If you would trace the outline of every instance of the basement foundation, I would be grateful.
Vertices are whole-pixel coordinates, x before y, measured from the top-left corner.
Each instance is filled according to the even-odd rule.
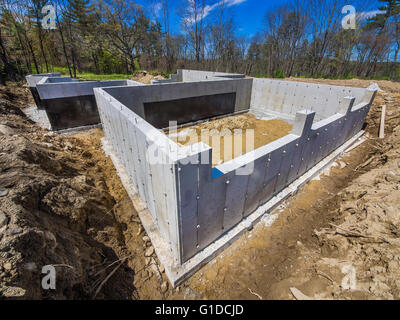
[[[138,86],[143,84],[134,81],[128,80],[96,81],[81,81],[67,77],[61,77],[56,74],[51,74],[51,76],[41,75],[31,75],[26,77],[29,86],[37,106],[38,110],[44,110],[48,121],[50,129],[56,131],[95,125],[100,123],[100,119],[93,91],[93,88],[99,87],[120,86]]]
[[[176,74],[191,74],[190,79],[177,77],[171,81],[153,85],[95,88],[94,92],[105,136],[103,142],[104,148],[113,161],[122,180],[138,211],[139,215],[172,284],[177,285],[233,241],[239,235],[327,165],[361,135],[365,118],[376,94],[375,89],[369,89],[333,86],[265,79],[254,79],[228,75],[224,77],[219,74],[181,70]],[[235,114],[250,114],[264,121],[278,121],[287,125],[287,132],[283,131],[274,139],[221,163],[214,160],[214,149],[202,141],[186,145],[173,140],[170,134],[182,132],[181,126],[193,125],[194,122],[208,124],[210,118],[229,116]]]

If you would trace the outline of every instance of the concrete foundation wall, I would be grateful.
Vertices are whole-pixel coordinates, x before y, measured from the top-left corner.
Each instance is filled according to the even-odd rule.
[[[169,79],[156,80],[152,80],[150,84],[162,84],[178,82],[191,82],[211,80],[232,79],[238,79],[245,78],[245,75],[241,74],[228,73],[218,72],[206,71],[192,70],[182,69],[178,69],[176,74],[171,74]]]
[[[77,79],[73,79],[70,77],[59,77],[56,76],[52,77],[45,77],[36,84],[38,85],[42,84],[57,83],[64,83],[75,82],[79,82],[79,80]]]
[[[226,93],[200,96],[157,102],[144,103],[145,120],[157,128],[165,128],[169,126],[169,122],[173,119],[176,119],[178,125],[189,123],[208,118],[234,113],[235,109],[236,93],[232,92],[233,93]]]
[[[37,83],[41,81],[43,78],[47,77],[59,77],[62,75],[59,73],[47,73],[43,74],[37,74],[27,75],[25,78],[27,82],[29,87],[35,87]]]
[[[112,87],[103,89],[108,93],[141,117],[160,127],[164,127],[168,126],[168,121],[179,120],[176,117],[178,107],[181,118],[195,121],[226,113],[242,111],[249,109],[251,96],[252,79],[233,79],[228,81],[223,81],[219,80],[199,82],[177,83],[173,83],[161,85],[146,85],[139,87]],[[153,116],[150,111],[146,110],[147,106],[150,110],[152,103],[161,103],[164,102],[164,108],[158,108],[158,114]],[[196,106],[188,102],[184,104],[178,100],[201,98],[207,103]],[[235,94],[234,104],[231,108],[227,107],[222,110],[218,108],[222,105],[227,105],[231,100],[230,94]],[[223,101],[217,96],[226,94],[227,103]],[[181,107],[177,106],[178,101]]]
[[[245,78],[245,75],[241,74],[236,74],[219,72],[205,71],[194,70],[178,69],[177,72],[177,78],[181,80],[179,81],[186,82],[200,81],[209,80],[215,80],[215,78],[228,79],[236,79]]]
[[[51,126],[51,130],[60,130],[96,124],[100,123],[100,119],[97,108],[96,102],[92,88],[100,87],[115,86],[138,86],[143,84],[134,81],[128,80],[96,81],[80,81],[66,77],[53,77],[49,78],[45,77],[36,84],[36,88],[38,96],[38,101],[40,108],[45,110]]]
[[[365,101],[352,108],[355,98],[347,98],[343,100],[341,113],[337,113],[324,120],[314,123],[315,111],[309,110],[299,110],[296,114],[292,133],[261,148],[213,168],[209,165],[191,163],[183,165],[179,164],[178,179],[179,190],[184,190],[179,196],[179,213],[182,225],[181,231],[183,262],[187,260],[206,247],[235,225],[273,197],[292,182],[315,165],[356,133],[360,131],[370,107],[372,92]],[[211,158],[211,150],[197,156]],[[214,169],[223,173],[215,178],[211,177]]]
[[[289,120],[293,120],[297,111],[303,109],[309,109],[317,112],[315,117],[317,121],[330,117],[336,113],[339,104],[344,97],[349,96],[355,97],[355,105],[359,104],[364,97],[365,89],[357,88],[308,83],[295,81],[286,81],[267,79],[259,79],[255,78],[253,81],[253,88],[251,102],[251,108],[253,113],[262,112],[268,114],[280,116]]]
[[[36,85],[41,99],[44,100],[57,99],[64,98],[81,96],[94,95],[93,88],[115,86],[142,85],[141,83],[129,80],[121,80],[99,81],[85,81],[73,82],[67,78],[67,82],[47,83],[39,83]]]
[[[40,74],[28,75],[25,77],[32,95],[34,99],[36,106],[37,104],[38,109],[43,109],[43,106],[42,106],[40,97],[36,87],[36,84],[40,82],[42,79],[46,78],[55,77],[59,77],[61,73],[48,73],[46,74]]]
[[[226,92],[236,91],[236,95],[249,96],[253,79],[210,81],[126,88],[101,88],[94,89],[106,138],[110,142],[115,152],[124,164],[138,193],[146,204],[162,234],[168,241],[178,262],[183,263],[205,248],[267,201],[341,145],[355,134],[360,131],[375,95],[375,91],[363,89],[350,91],[358,97],[340,96],[334,104],[332,96],[338,98],[337,88],[326,88],[318,93],[317,101],[330,102],[334,111],[325,111],[327,104],[320,107],[315,103],[304,110],[303,104],[284,109],[283,112],[294,113],[293,129],[291,134],[244,155],[213,168],[211,164],[212,149],[203,143],[199,143],[184,147],[179,147],[163,133],[143,119],[144,111],[143,102],[161,101]],[[253,87],[252,104],[255,108],[256,99],[270,99],[267,94],[263,96],[254,92],[258,87]],[[289,85],[285,84],[287,90],[280,94],[285,98],[290,96]],[[161,155],[161,162],[153,162],[154,155]],[[322,120],[314,121],[318,111]],[[262,81],[257,84],[264,88],[266,82]],[[245,108],[247,104],[243,103],[238,106]],[[306,97],[306,102],[314,99]],[[238,100],[249,102],[247,98]],[[271,83],[272,86],[284,84]],[[246,87],[247,93],[241,91]],[[213,175],[216,170],[219,174]]]
[[[178,191],[176,179],[177,161],[179,157],[179,152],[183,152],[185,157],[190,152],[190,148],[185,148],[186,152],[160,131],[152,126],[117,100],[102,89],[98,88],[94,90],[104,132],[106,138],[112,145],[114,151],[126,169],[136,191],[148,208],[162,235],[170,244],[171,253],[179,264],[181,262],[178,208],[177,201]],[[160,157],[160,161],[150,161],[156,155]]]

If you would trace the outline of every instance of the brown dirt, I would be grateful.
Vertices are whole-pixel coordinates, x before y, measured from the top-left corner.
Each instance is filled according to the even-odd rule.
[[[257,119],[254,115],[246,113],[247,114],[236,115],[213,120],[167,132],[167,134],[173,134],[173,140],[182,145],[190,145],[201,141],[213,148],[212,159],[212,165],[218,165],[237,157],[242,154],[252,151],[284,136],[291,132],[292,125],[282,120],[263,120]],[[176,136],[177,133],[187,133],[182,136]]]
[[[176,298],[195,299],[258,299],[257,293],[264,299],[294,299],[290,288],[295,287],[310,298],[324,298],[347,299],[399,298],[399,231],[400,122],[399,83],[377,82],[387,93],[379,94],[367,119],[368,141],[341,158],[340,165],[331,169],[330,175],[310,182],[272,214],[275,223],[260,223],[178,288],[171,289],[155,255],[144,257],[149,244],[136,214],[109,159],[105,157],[100,145],[102,131],[97,129],[67,137],[50,133],[29,121],[19,110],[28,104],[27,92],[14,93],[18,86],[0,88],[0,170],[0,187],[8,190],[8,194],[0,198],[0,284],[0,297],[43,298],[91,298],[103,280],[122,261],[122,265],[100,291],[97,298],[127,299]],[[65,264],[74,268],[57,267],[57,291],[40,290],[40,268],[46,264]],[[341,269],[349,265],[354,267],[357,281],[356,290],[347,290],[342,285],[344,274]],[[385,103],[387,107],[386,139],[376,139],[380,113],[378,106]],[[369,86],[369,80],[328,81],[338,85]],[[323,82],[327,81],[304,79],[308,81]]]
[[[120,233],[129,256],[133,254],[127,262],[131,272],[136,275],[133,279],[133,284],[136,289],[135,298],[140,299],[164,299],[164,294],[161,285],[168,285],[165,273],[155,253],[146,258],[145,253],[151,244],[146,235],[131,201],[126,192],[114,168],[112,161],[108,158],[106,158],[102,150],[100,140],[104,136],[101,129],[97,129],[75,134],[73,137],[77,139],[77,143],[92,147],[90,151],[91,157],[96,164],[96,168],[105,179],[105,183],[108,191],[115,200],[116,204],[113,209],[113,214],[117,224],[120,226]]]
[[[155,276],[154,265],[158,268],[158,262],[154,254],[147,258],[143,257],[149,241],[144,241],[137,215],[127,197],[110,160],[106,158],[101,150],[100,139],[103,135],[100,129],[68,137],[48,132],[30,121],[19,109],[26,106],[26,101],[14,92],[16,86],[0,87],[0,173],[0,191],[5,193],[0,198],[0,298],[47,299],[85,299],[95,297],[96,291],[100,288],[96,298],[120,299],[161,298],[162,294],[160,289],[164,275]],[[57,266],[57,290],[41,290],[41,267],[49,264]],[[101,287],[108,274],[119,265],[113,277]],[[131,238],[135,238],[135,247],[128,244]],[[147,293],[146,285],[151,287],[151,294]]]
[[[144,83],[145,84],[150,84],[151,82],[151,80],[161,80],[165,78],[161,75],[155,75],[155,76],[150,74],[145,71],[141,71],[141,72],[136,73],[136,75],[130,79],[132,80]]]

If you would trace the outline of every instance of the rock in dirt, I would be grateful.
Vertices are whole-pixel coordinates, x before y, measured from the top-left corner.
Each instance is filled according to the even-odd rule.
[[[385,176],[386,181],[390,182],[394,182],[396,183],[400,182],[400,175],[395,173],[396,172],[390,171],[389,171]]]
[[[154,254],[154,250],[153,246],[150,246],[150,248],[149,246],[145,252],[145,257],[149,257],[153,255]]]
[[[346,167],[347,165],[347,163],[343,161],[339,161],[340,168],[342,169]]]
[[[8,262],[4,264],[3,263],[3,268],[8,271],[10,271],[12,268],[12,264]]]
[[[8,195],[9,191],[8,189],[0,188],[0,197],[3,197]]]
[[[301,291],[294,287],[291,287],[290,290],[292,294],[295,298],[297,300],[314,300],[311,297],[307,296],[301,292]]]
[[[0,135],[7,135],[11,136],[15,134],[15,131],[10,127],[6,125],[0,124]]]
[[[13,228],[8,231],[8,234],[11,235],[15,235],[19,234],[23,232],[23,229],[18,227],[14,228]]]
[[[162,293],[163,293],[167,292],[168,288],[168,284],[165,280],[161,285],[161,289]]]
[[[136,235],[138,236],[143,232],[143,228],[140,224],[139,227],[138,231]]]
[[[18,287],[10,287],[6,286],[8,287],[2,288],[0,290],[0,295],[1,293],[4,297],[15,298],[20,297],[24,297],[26,293],[26,290],[22,288]]]
[[[6,225],[8,224],[9,220],[9,219],[4,212],[0,211],[0,228],[1,228]]]

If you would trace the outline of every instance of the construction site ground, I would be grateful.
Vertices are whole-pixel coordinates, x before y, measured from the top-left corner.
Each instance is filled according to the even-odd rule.
[[[255,227],[240,238],[230,247],[176,289],[171,287],[113,166],[101,148],[102,129],[98,129],[72,134],[56,134],[40,127],[25,116],[23,110],[33,105],[29,90],[19,82],[0,87],[0,298],[7,299],[234,299],[400,299],[400,84],[387,81],[377,81],[382,90],[375,100],[367,119],[366,129],[366,141],[337,160],[331,170],[310,182]],[[44,290],[41,286],[41,267],[51,263],[57,270],[57,290]],[[307,81],[363,87],[370,86],[371,80],[341,80],[301,79]],[[384,140],[377,137],[381,112],[380,105],[387,105]]]
[[[208,121],[202,122],[198,124],[185,126],[179,129],[167,131],[167,133],[171,139],[180,145],[191,145],[201,141],[212,147],[212,165],[215,166],[235,158],[241,155],[252,151],[284,136],[291,132],[292,125],[282,120],[276,119],[269,120],[259,119],[249,113],[234,115]]]

